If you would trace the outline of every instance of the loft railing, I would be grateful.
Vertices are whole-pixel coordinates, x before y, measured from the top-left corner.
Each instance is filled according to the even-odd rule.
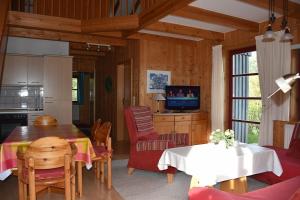
[[[46,15],[79,19],[95,19],[104,17],[123,16],[138,14],[144,9],[148,8],[156,2],[155,0],[11,0],[10,10],[15,11]]]

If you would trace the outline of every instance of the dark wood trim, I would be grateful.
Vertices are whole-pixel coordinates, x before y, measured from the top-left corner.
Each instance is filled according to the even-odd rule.
[[[236,99],[245,100],[261,100],[261,97],[232,97],[232,99]]]
[[[260,122],[253,121],[243,120],[232,119],[231,121],[238,122],[250,123],[255,124],[260,124]]]
[[[255,76],[260,74],[256,73],[245,73],[247,74],[242,74],[232,75],[232,77],[236,77],[247,76]]]

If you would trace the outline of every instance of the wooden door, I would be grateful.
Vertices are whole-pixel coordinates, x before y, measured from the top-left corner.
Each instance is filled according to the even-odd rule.
[[[131,105],[132,101],[132,60],[128,60],[123,63],[117,65],[117,116],[117,141],[128,141],[128,134],[124,119],[124,108],[125,108]]]

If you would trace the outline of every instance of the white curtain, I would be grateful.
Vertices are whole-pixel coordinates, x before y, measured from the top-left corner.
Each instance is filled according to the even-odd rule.
[[[222,45],[217,45],[212,48],[212,80],[211,95],[212,93],[211,100],[211,126],[212,130],[219,129],[224,130],[224,71],[223,66],[222,49]]]
[[[290,98],[289,93],[285,94],[281,92],[277,93],[269,99],[267,97],[272,93],[278,88],[275,82],[276,79],[286,74],[290,73],[291,69],[291,46],[290,42],[280,42],[280,38],[283,32],[276,32],[276,37],[275,41],[271,42],[262,42],[263,36],[257,36],[256,39],[257,61],[260,80],[260,86],[262,97],[262,103],[263,107],[260,127],[259,142],[260,145],[273,145],[273,120],[289,120]]]

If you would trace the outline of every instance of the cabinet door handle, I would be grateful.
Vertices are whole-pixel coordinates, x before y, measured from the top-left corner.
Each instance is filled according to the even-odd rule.
[[[52,102],[44,102],[47,103],[54,103]]]
[[[19,81],[16,83],[27,83],[25,82]]]
[[[35,81],[30,82],[33,83],[39,83],[41,82]]]
[[[45,97],[43,98],[49,99],[53,99],[55,97]]]

